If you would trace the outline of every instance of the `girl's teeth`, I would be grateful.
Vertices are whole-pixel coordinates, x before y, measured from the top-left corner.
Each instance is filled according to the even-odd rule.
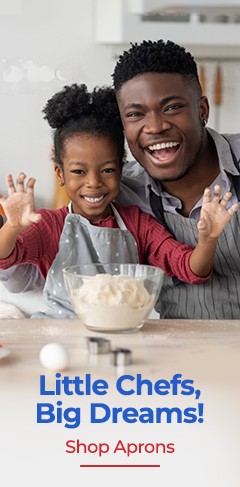
[[[98,198],[93,198],[84,196],[84,200],[85,198],[88,202],[92,203],[96,203],[101,201],[104,197],[104,195]]]
[[[150,150],[155,151],[153,150],[158,150],[174,147],[180,144],[177,142],[170,142],[164,143],[164,142],[160,144],[159,143],[157,144],[152,145],[148,147]]]

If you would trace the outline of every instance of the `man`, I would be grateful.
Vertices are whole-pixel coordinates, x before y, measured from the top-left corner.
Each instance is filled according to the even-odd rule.
[[[210,129],[206,129],[209,112],[208,99],[202,95],[195,60],[185,49],[173,43],[160,40],[156,42],[146,41],[139,45],[134,45],[120,57],[113,75],[113,80],[126,138],[130,149],[136,161],[127,164],[124,171],[122,188],[118,201],[121,205],[137,204],[143,210],[151,213],[168,228],[177,240],[195,246],[197,237],[197,222],[199,218],[203,192],[205,187],[220,184],[223,192],[232,191],[231,205],[240,200],[240,134],[224,137]],[[204,285],[194,286],[165,276],[163,287],[157,307],[162,318],[229,319],[239,319],[240,297],[240,256],[238,240],[239,228],[239,210],[220,236],[215,258],[213,275]]]

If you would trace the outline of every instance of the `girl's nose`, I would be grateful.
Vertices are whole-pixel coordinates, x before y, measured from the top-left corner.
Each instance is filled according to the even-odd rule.
[[[153,133],[158,134],[171,128],[171,123],[165,119],[164,114],[160,113],[152,112],[154,113],[149,114],[146,120],[145,127],[144,125],[143,131],[146,133]]]
[[[95,188],[99,187],[101,184],[101,179],[100,175],[95,173],[91,173],[89,172],[88,174],[87,183],[86,183],[88,187]]]

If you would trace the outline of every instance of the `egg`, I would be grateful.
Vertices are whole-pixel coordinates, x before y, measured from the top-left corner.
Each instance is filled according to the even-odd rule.
[[[64,347],[61,345],[57,343],[48,343],[41,349],[39,357],[41,363],[45,368],[56,371],[66,369],[68,365],[68,355]]]

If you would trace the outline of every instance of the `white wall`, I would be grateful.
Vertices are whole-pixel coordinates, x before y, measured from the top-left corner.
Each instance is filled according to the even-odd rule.
[[[219,106],[215,106],[215,80],[218,63],[216,60],[214,61],[203,62],[199,61],[198,64],[204,66],[205,70],[206,90],[206,94],[208,98],[210,106],[210,116],[208,125],[221,133],[240,133],[240,121],[239,117],[240,111],[240,60],[236,61],[226,60],[226,58],[222,59],[219,56],[219,65],[221,69],[222,87],[221,103]]]
[[[50,160],[51,132],[46,121],[42,117],[41,111],[46,102],[52,95],[66,84],[74,82],[84,82],[91,88],[96,85],[111,84],[111,75],[114,64],[111,53],[112,49],[108,46],[99,46],[94,41],[93,28],[94,16],[92,0],[21,0],[21,15],[2,15],[0,10],[0,129],[1,136],[0,151],[0,191],[5,187],[5,175],[11,171],[15,178],[20,170],[37,179],[36,192],[38,206],[43,205],[50,207],[52,202],[54,183],[54,177]],[[26,77],[26,63],[31,60],[35,66],[49,65],[56,70],[58,66],[62,66],[59,71],[64,75],[67,69],[66,83],[55,78],[49,82],[30,82]],[[4,81],[4,75],[9,80],[9,65],[18,62],[20,68],[25,65],[25,78],[18,83],[8,83]]]

